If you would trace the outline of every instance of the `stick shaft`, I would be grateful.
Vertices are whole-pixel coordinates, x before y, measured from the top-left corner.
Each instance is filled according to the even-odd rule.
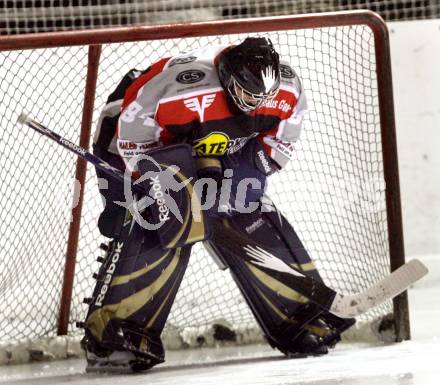
[[[24,124],[57,143],[93,165],[106,173],[110,176],[116,178],[122,182],[129,183],[131,184],[133,190],[140,193],[146,193],[139,185],[133,184],[133,180],[123,172],[104,161],[104,160],[56,133],[40,123],[22,114],[19,119],[19,122]]]

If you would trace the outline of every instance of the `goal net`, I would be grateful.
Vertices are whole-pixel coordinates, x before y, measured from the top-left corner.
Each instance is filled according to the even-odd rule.
[[[366,288],[403,263],[398,176],[394,132],[394,122],[387,28],[380,19],[368,12],[347,14],[331,14],[180,25],[62,33],[40,36],[0,38],[0,165],[0,257],[0,341],[33,340],[54,336],[63,329],[73,336],[82,334],[74,322],[84,320],[87,308],[82,299],[91,295],[94,284],[93,273],[98,270],[99,244],[105,240],[97,231],[97,218],[103,208],[94,169],[88,165],[85,181],[78,180],[77,159],[71,153],[31,130],[16,123],[18,116],[23,110],[69,140],[87,145],[107,96],[131,68],[144,69],[158,59],[213,44],[234,44],[250,35],[264,35],[271,39],[283,59],[290,61],[302,80],[309,103],[309,111],[293,159],[285,170],[270,178],[268,193],[295,228],[328,285],[343,293],[350,294]],[[212,340],[212,325],[221,324],[232,330],[239,342],[250,341],[259,329],[228,271],[220,271],[199,243],[194,247],[187,272],[172,309],[165,332],[169,346],[195,345]],[[386,326],[385,317],[395,328],[395,339],[409,338],[405,295],[401,295],[397,301],[384,304],[360,318],[360,324]],[[69,268],[65,271],[68,238],[75,273]],[[79,191],[84,193],[81,217],[78,215]],[[73,228],[80,224],[77,245]],[[73,291],[69,299],[69,280],[73,280]],[[91,120],[91,133],[88,129],[88,114]],[[77,208],[72,218],[72,205]],[[92,79],[96,73],[96,88]]]

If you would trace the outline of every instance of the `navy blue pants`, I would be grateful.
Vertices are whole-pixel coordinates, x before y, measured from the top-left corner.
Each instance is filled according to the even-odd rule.
[[[254,161],[256,150],[255,148],[258,144],[255,138],[253,139],[241,149],[241,151],[224,157],[222,159],[223,169],[230,169],[233,171],[232,182],[232,189],[231,199],[235,200],[237,196],[237,189],[241,181],[247,178],[253,178],[257,183],[253,187],[249,184],[245,190],[243,188],[245,186],[242,182],[242,193],[245,191],[245,195],[241,194],[241,202],[246,208],[250,202],[259,202],[264,193],[266,184],[266,176],[261,171],[256,168]],[[261,188],[254,188],[259,184]],[[235,202],[231,202],[232,205]]]

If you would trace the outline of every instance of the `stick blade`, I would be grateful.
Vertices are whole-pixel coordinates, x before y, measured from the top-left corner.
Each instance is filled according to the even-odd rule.
[[[345,318],[358,316],[388,300],[393,298],[401,293],[428,273],[428,270],[424,264],[417,259],[414,259],[403,265],[386,277],[363,292],[361,293],[347,296],[337,295],[330,308],[330,312]]]

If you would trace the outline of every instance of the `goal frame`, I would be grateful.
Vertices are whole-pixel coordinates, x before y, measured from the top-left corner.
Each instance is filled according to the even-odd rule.
[[[390,52],[389,33],[386,24],[379,15],[370,11],[351,11],[301,15],[227,20],[179,24],[108,28],[89,30],[29,34],[0,37],[0,51],[6,51],[75,46],[88,46],[88,66],[79,146],[89,148],[95,95],[101,50],[103,44],[183,38],[244,33],[256,33],[309,28],[318,28],[358,25],[366,25],[371,29],[374,35],[380,121],[384,172],[389,250],[390,254],[390,267],[392,272],[405,263],[401,206],[392,82]],[[74,194],[77,198],[72,213],[65,259],[64,274],[58,320],[57,335],[67,335],[68,329],[81,217],[84,189],[80,188]],[[400,341],[410,339],[409,311],[407,293],[405,292],[393,299],[394,326],[396,341]],[[75,177],[83,187],[86,177],[86,161],[77,159]]]

